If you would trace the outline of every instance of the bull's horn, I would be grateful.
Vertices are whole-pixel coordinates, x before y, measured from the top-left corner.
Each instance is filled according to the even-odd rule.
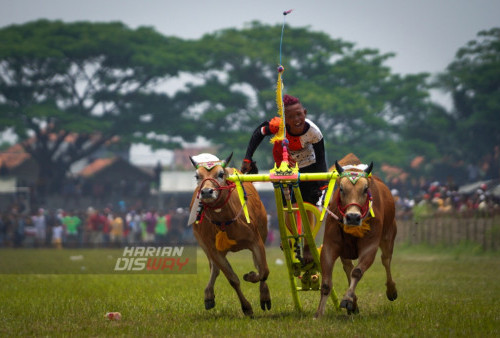
[[[230,162],[233,155],[233,152],[231,152],[231,153],[222,163],[222,167],[224,167],[225,168]]]
[[[192,156],[189,156],[189,158],[193,165],[197,170],[198,167],[198,163],[194,160]]]
[[[373,161],[372,161],[369,166],[365,169],[364,168],[364,172],[368,175],[370,174],[373,168]]]
[[[345,170],[339,165],[338,161],[335,161],[335,167],[339,175],[340,174]]]

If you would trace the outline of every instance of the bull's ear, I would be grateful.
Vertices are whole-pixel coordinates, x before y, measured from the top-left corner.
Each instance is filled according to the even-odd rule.
[[[228,165],[229,165],[230,162],[232,158],[233,154],[233,152],[231,152],[231,154],[224,160],[223,161],[222,165],[224,168]]]
[[[339,175],[340,174],[345,170],[339,165],[338,161],[335,161],[335,167]]]
[[[191,157],[193,156],[189,156],[189,158],[193,165],[197,170],[198,167],[198,163]]]
[[[370,175],[373,168],[373,160],[368,167],[369,168],[367,168],[363,171],[368,175]]]

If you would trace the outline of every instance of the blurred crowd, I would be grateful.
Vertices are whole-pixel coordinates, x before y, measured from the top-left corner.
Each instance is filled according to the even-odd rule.
[[[77,209],[49,209],[39,208],[31,214],[23,203],[14,202],[0,214],[0,247],[29,247],[80,248],[119,247],[134,245],[165,245],[194,244],[195,240],[191,226],[188,226],[189,210],[175,207],[165,211],[148,208],[127,209],[124,204],[119,203],[116,207],[107,207],[100,209],[89,207],[83,210]],[[408,194],[394,186],[389,185],[396,202],[397,218],[403,220],[419,220],[426,217],[442,216],[471,217],[488,217],[500,215],[500,199],[491,191],[499,182],[492,184],[483,184],[465,193],[449,182],[445,184],[435,181],[420,187],[417,193]],[[274,200],[264,200],[268,210],[269,230],[267,245],[279,245],[279,233],[275,218]]]
[[[460,192],[456,185],[442,184],[436,180],[423,189],[414,197],[403,196],[398,189],[393,188],[391,191],[395,199],[398,219],[412,219],[417,220],[422,218],[435,216],[454,215],[461,217],[470,217],[475,216],[488,217],[500,214],[500,199],[492,193],[487,184],[480,184],[477,188],[470,192]]]
[[[108,207],[101,210],[89,207],[85,210],[65,210],[61,209],[51,210],[40,208],[33,214],[27,213],[20,204],[13,203],[7,210],[3,211],[0,218],[0,247],[35,247],[74,248],[121,247],[129,245],[166,245],[191,244],[195,242],[191,227],[187,226],[188,212],[182,208],[178,208],[164,212],[153,209],[143,210],[114,210]]]

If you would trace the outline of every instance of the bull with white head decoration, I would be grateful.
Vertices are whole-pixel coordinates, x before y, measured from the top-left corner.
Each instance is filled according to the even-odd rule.
[[[388,187],[377,177],[371,175],[373,163],[368,166],[362,164],[355,155],[350,153],[329,170],[336,170],[339,175],[337,181],[338,187],[328,207],[329,216],[326,220],[323,244],[320,259],[322,271],[321,294],[320,302],[315,317],[320,317],[324,313],[327,299],[332,289],[332,274],[335,261],[340,256],[349,286],[340,303],[340,307],[346,309],[349,314],[358,312],[357,297],[355,293],[355,288],[362,277],[374,261],[378,248],[382,251],[381,259],[386,271],[386,297],[392,301],[398,297],[395,283],[392,278],[390,265],[392,258],[395,237],[397,232],[394,200]],[[352,259],[358,259],[357,267],[353,266]]]
[[[193,194],[191,205],[191,213],[188,224],[193,224],[193,232],[198,242],[209,260],[211,272],[210,278],[205,290],[205,309],[212,309],[215,305],[214,283],[221,270],[236,292],[240,301],[242,310],[246,316],[253,316],[253,310],[250,304],[241,291],[240,280],[233,270],[226,256],[229,251],[235,252],[248,248],[252,253],[257,272],[251,271],[243,276],[243,280],[254,283],[260,282],[260,302],[262,310],[269,310],[271,306],[271,300],[269,290],[266,282],[269,272],[264,244],[267,237],[267,213],[253,184],[248,182],[243,184],[245,195],[245,204],[248,208],[250,221],[248,224],[242,211],[243,207],[234,189],[235,183],[227,181],[227,177],[237,171],[233,168],[228,167],[232,154],[223,161],[213,155],[205,153],[189,158],[196,169],[195,176],[198,184]]]
[[[338,179],[340,192],[337,196],[337,203],[338,209],[343,219],[343,224],[350,226],[358,226],[362,225],[362,221],[370,214],[374,217],[372,206],[372,197],[371,192],[368,186],[368,177],[370,177],[373,166],[373,162],[368,166],[364,164],[360,165],[349,165],[342,168],[336,160],[335,167],[339,175]],[[361,171],[355,171],[352,169],[363,170]],[[358,184],[361,178],[365,178]],[[349,186],[349,181],[353,185]],[[343,178],[347,178],[347,180],[342,180]]]

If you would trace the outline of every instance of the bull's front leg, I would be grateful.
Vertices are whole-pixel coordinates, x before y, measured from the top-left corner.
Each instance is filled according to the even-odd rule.
[[[215,307],[215,300],[214,285],[217,278],[220,272],[220,269],[210,260],[209,259],[210,269],[210,276],[209,281],[205,289],[205,300],[204,298],[205,305],[206,311]]]
[[[351,259],[345,259],[341,257],[341,261],[343,265],[343,269],[346,275],[347,279],[347,284],[349,288],[351,281],[351,274],[354,267],[354,266]]]
[[[245,297],[242,292],[239,279],[225,256],[225,253],[221,253],[217,251],[218,252],[214,252],[213,261],[224,274],[233,288],[235,290],[240,301],[242,312],[247,316],[253,316],[253,310],[251,305]]]
[[[356,267],[351,271],[350,285],[348,289],[344,295],[340,305],[341,308],[346,308],[348,314],[355,314],[359,313],[357,302],[357,297],[355,291],[357,285],[363,275],[372,264],[374,260],[378,247],[376,246],[371,246],[360,253],[358,263]]]
[[[332,274],[335,261],[339,255],[338,250],[334,250],[331,245],[324,244],[321,250],[320,258],[321,268],[322,273],[321,274],[321,288],[320,290],[321,296],[317,311],[315,315],[316,318],[320,318],[324,314],[327,301],[330,294],[332,290],[333,283],[332,282]]]
[[[217,278],[220,272],[219,267],[214,262],[211,258],[210,252],[204,242],[197,237],[199,245],[204,251],[209,262],[210,272],[210,277],[206,287],[204,291],[204,296],[205,310],[209,310],[215,307],[215,300],[214,285]],[[195,237],[197,234],[195,231]]]

